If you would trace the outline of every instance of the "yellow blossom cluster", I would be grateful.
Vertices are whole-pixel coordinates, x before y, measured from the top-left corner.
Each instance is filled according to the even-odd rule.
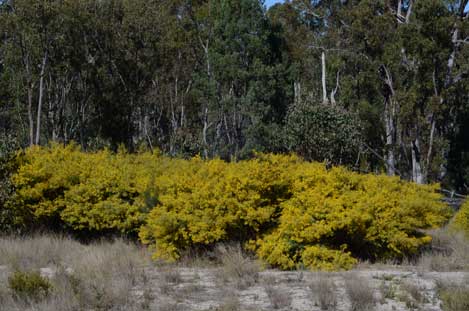
[[[44,224],[55,224],[74,231],[106,232],[116,231],[126,234],[138,234],[142,242],[149,245],[158,259],[175,260],[186,250],[193,248],[209,248],[220,242],[239,241],[266,263],[284,269],[303,268],[333,270],[350,268],[361,258],[374,259],[403,257],[416,252],[431,239],[420,230],[443,225],[449,218],[452,212],[441,200],[437,185],[420,186],[397,178],[370,174],[359,174],[341,167],[327,169],[324,164],[307,162],[294,155],[277,155],[259,154],[253,159],[229,163],[218,159],[206,160],[196,157],[188,160],[171,158],[146,152],[132,154],[122,151],[115,153],[105,150],[93,153],[84,153],[75,145],[64,146],[54,145],[46,148],[33,147],[18,155],[19,168],[12,180],[16,189],[13,206],[27,219]]]

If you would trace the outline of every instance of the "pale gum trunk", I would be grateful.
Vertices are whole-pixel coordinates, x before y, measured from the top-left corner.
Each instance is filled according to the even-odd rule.
[[[422,168],[421,163],[420,140],[419,142],[418,134],[417,137],[412,144],[412,179],[415,183],[419,184],[423,184],[425,183],[425,179]]]
[[[326,56],[324,51],[323,51],[321,56],[322,64],[322,82],[323,98],[323,102],[326,103],[328,102],[328,98],[326,82]]]
[[[392,99],[388,99],[386,104],[385,113],[385,119],[386,141],[386,145],[387,151],[385,157],[386,166],[387,170],[387,175],[394,176],[396,172],[395,168],[396,162],[395,164],[394,145],[394,138],[395,128],[391,105]]]
[[[35,144],[39,146],[40,140],[41,116],[44,88],[44,74],[47,61],[47,52],[46,52],[43,59],[41,66],[40,80],[39,83],[39,94],[38,105],[37,116],[36,129],[36,133]]]

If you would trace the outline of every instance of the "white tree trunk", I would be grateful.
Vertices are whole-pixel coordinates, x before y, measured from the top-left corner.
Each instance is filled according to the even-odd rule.
[[[322,82],[323,98],[323,102],[326,103],[328,102],[328,98],[326,80],[326,56],[324,51],[323,51],[321,56],[322,64]]]
[[[412,144],[412,179],[415,183],[419,184],[423,184],[425,183],[425,179],[422,168],[421,162],[421,158],[420,141],[418,135]]]
[[[34,144],[34,121],[32,109],[33,91],[33,87],[32,83],[28,83],[28,91],[27,89],[28,97],[28,110],[29,130],[29,140],[30,146],[33,146]]]
[[[299,104],[301,99],[301,83],[299,82],[294,82],[294,102],[295,104]]]
[[[337,93],[339,88],[340,76],[340,70],[338,70],[336,76],[336,84],[335,88],[331,91],[330,100],[332,105],[335,105],[336,103],[335,96]]]
[[[391,98],[386,100],[384,116],[385,121],[386,141],[386,151],[385,158],[387,173],[387,175],[392,176],[396,175],[396,162],[394,153],[395,139],[394,140],[396,130],[395,126],[393,110],[393,103]]]
[[[384,119],[385,123],[386,145],[386,151],[385,158],[387,173],[390,177],[396,174],[396,166],[395,149],[397,137],[397,122],[396,118],[397,114],[397,104],[394,99],[395,92],[392,77],[385,65],[384,65],[382,68],[385,74],[385,82],[389,89],[389,93],[385,99]]]
[[[202,135],[204,155],[205,158],[208,158],[208,145],[207,132],[209,127],[208,118],[208,107],[206,106],[204,110],[204,118],[203,116],[204,121]]]
[[[35,144],[39,146],[40,140],[41,118],[42,107],[44,88],[44,75],[45,69],[47,62],[47,52],[45,52],[41,66],[40,80],[39,83],[39,94],[37,116],[36,129],[36,133]]]

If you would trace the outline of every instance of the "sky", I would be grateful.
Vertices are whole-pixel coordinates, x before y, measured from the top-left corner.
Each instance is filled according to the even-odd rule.
[[[284,1],[282,0],[266,0],[265,3],[266,6],[269,7],[276,3],[279,3]]]
[[[282,0],[265,0],[265,3],[267,7],[269,7],[276,3],[279,3],[284,1]],[[469,11],[469,3],[466,7],[466,11]]]

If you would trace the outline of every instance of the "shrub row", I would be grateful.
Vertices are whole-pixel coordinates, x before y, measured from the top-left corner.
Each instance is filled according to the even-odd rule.
[[[173,159],[156,154],[101,151],[94,153],[82,153],[77,146],[54,146],[47,148],[32,147],[17,156],[19,168],[12,178],[16,191],[12,204],[18,222],[32,222],[62,227],[70,230],[102,233],[111,231],[126,234],[138,234],[142,242],[154,249],[155,258],[175,260],[186,250],[193,248],[211,248],[218,242],[235,241],[240,242],[272,266],[288,269],[303,266],[313,269],[339,269],[352,267],[359,258],[375,259],[403,257],[413,253],[431,240],[419,230],[443,225],[451,215],[450,209],[441,202],[437,185],[421,186],[384,176],[358,174],[341,167],[327,169],[323,164],[306,162],[293,155],[259,155],[252,160],[228,163],[218,159],[205,161],[197,157],[189,160]]]

